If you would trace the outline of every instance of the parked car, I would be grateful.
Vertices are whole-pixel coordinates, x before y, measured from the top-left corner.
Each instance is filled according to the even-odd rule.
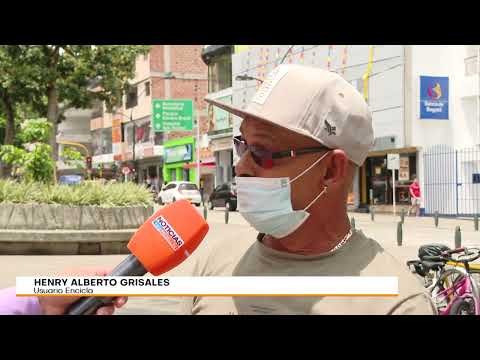
[[[227,183],[216,187],[210,196],[208,202],[208,206],[211,211],[216,207],[226,207],[230,211],[235,211],[237,208],[237,198],[236,187],[235,183]]]
[[[157,200],[161,205],[170,203],[174,202],[178,200],[187,200],[196,205],[196,206],[200,206],[202,201],[200,192],[197,187],[195,183],[183,181],[173,181],[164,185],[162,189],[158,195]]]

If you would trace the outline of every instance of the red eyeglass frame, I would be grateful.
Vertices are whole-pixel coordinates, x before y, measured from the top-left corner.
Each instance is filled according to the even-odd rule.
[[[268,169],[273,168],[273,159],[285,158],[289,157],[294,158],[299,155],[311,153],[315,153],[323,151],[328,151],[333,150],[329,148],[324,146],[312,147],[297,149],[286,150],[278,152],[272,152],[260,146],[252,145],[247,144],[242,136],[237,136],[233,138],[233,140],[235,149],[238,156],[241,158],[246,151],[250,151],[250,152],[255,163],[263,168]]]

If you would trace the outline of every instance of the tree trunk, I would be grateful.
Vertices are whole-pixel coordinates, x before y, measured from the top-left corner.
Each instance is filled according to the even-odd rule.
[[[15,135],[15,116],[14,109],[13,105],[9,96],[6,92],[2,91],[2,101],[4,105],[6,116],[6,122],[5,131],[4,144],[9,145],[13,144],[13,142]]]
[[[58,94],[57,90],[55,86],[51,86],[47,91],[48,104],[47,107],[47,117],[48,121],[51,125],[51,130],[50,134],[49,143],[52,148],[53,158],[56,161],[58,158],[58,151],[56,139],[57,127],[58,103]]]
[[[9,145],[13,144],[14,139],[15,135],[15,116],[14,107],[12,103],[11,99],[6,90],[1,89],[0,93],[2,102],[4,106],[6,117],[5,134],[4,141],[4,145]],[[0,163],[0,178],[3,178],[9,175],[11,171],[11,167],[7,164]]]
[[[47,91],[47,96],[48,100],[47,107],[47,116],[48,122],[52,125],[49,140],[49,144],[52,149],[52,158],[54,162],[54,181],[56,184],[56,162],[58,159],[58,146],[56,138],[57,132],[58,110],[58,93],[57,89],[55,85],[50,85]]]

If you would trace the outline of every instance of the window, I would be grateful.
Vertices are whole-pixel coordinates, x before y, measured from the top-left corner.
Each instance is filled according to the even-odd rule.
[[[164,133],[162,132],[157,132],[155,133],[154,134],[154,145],[162,145],[164,141]]]
[[[166,190],[174,189],[176,186],[176,184],[172,184],[168,185],[165,189]]]
[[[112,128],[107,128],[102,130],[102,148],[103,154],[107,154],[112,153]]]
[[[93,150],[93,154],[96,155],[108,154],[112,153],[112,128],[106,128],[104,129],[98,129],[92,132],[93,137],[92,146]]]
[[[126,108],[128,109],[137,106],[138,102],[138,99],[137,86],[130,86],[127,92],[126,97]]]
[[[133,131],[134,131],[132,123],[128,123],[126,124],[122,124],[124,127],[124,136],[123,141],[127,143],[127,146],[129,146],[133,145]]]
[[[180,184],[179,186],[179,190],[198,190],[196,184],[187,184],[183,183],[185,184]]]
[[[151,126],[150,122],[148,122],[141,124],[137,124],[136,127],[135,139],[136,143],[141,143],[150,142],[150,134]]]
[[[150,82],[148,81],[146,82],[145,83],[145,96],[150,96]]]
[[[216,92],[228,88],[232,86],[232,66],[231,53],[229,52],[212,59],[211,63],[208,66],[208,92]]]
[[[155,166],[149,166],[148,169],[148,173],[149,177],[157,177],[157,167]]]

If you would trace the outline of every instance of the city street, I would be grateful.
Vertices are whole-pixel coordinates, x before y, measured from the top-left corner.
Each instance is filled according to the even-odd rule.
[[[480,246],[480,232],[474,232],[473,220],[457,219],[446,219],[440,218],[438,228],[435,228],[434,219],[430,217],[406,217],[403,232],[403,243],[400,248],[396,242],[398,216],[383,214],[375,214],[375,222],[371,221],[370,214],[350,213],[349,216],[355,218],[356,228],[362,230],[366,235],[375,239],[388,251],[402,263],[409,259],[415,259],[419,245],[430,243],[442,243],[453,247],[455,227],[460,225],[462,234],[462,245],[471,246]],[[2,267],[0,278],[0,288],[14,285],[16,276],[52,275],[59,271],[74,267],[97,266],[115,266],[126,256],[122,255],[106,255],[88,256],[0,256],[0,263]],[[228,242],[229,234],[238,231],[246,231],[254,237],[255,231],[248,232],[248,225],[243,219],[238,212],[230,212],[229,217],[229,224],[224,224],[225,212],[220,208],[213,211],[209,211],[207,219],[210,225],[210,231],[205,241],[197,251],[202,251],[202,246],[211,241],[219,240]],[[150,298],[130,298],[124,309],[119,310],[116,314],[174,314],[179,313],[180,299],[171,297],[167,298],[154,297]],[[188,276],[192,264],[188,260],[165,275],[169,276]],[[203,215],[203,208],[198,209]]]

